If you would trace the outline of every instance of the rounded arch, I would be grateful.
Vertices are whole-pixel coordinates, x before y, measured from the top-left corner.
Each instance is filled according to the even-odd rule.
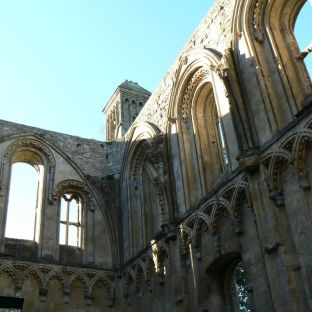
[[[52,197],[52,191],[54,182],[55,162],[55,158],[53,153],[47,144],[41,139],[29,134],[24,134],[10,137],[5,144],[6,146],[3,159],[2,168],[0,175],[0,188],[2,188],[4,192],[4,198],[5,206],[0,217],[5,225],[12,224],[10,220],[10,212],[12,207],[9,207],[9,198],[11,194],[15,198],[16,194],[10,192],[12,181],[12,176],[15,172],[12,168],[14,164],[19,163],[31,165],[36,170],[37,174],[33,175],[32,182],[32,192],[29,192],[32,202],[29,211],[28,209],[29,216],[33,215],[33,218],[30,219],[26,226],[29,230],[28,239],[40,244],[42,237],[42,221],[44,217],[43,212],[46,198],[50,201]],[[5,237],[5,231],[6,227],[3,227],[1,231],[1,237]],[[23,168],[23,172],[25,167],[19,166],[19,169]],[[28,169],[29,177],[31,177],[31,173]],[[18,176],[14,175],[13,180]],[[42,194],[47,193],[46,197]],[[35,215],[35,206],[36,210],[36,218]],[[17,237],[22,239],[24,237]]]
[[[1,263],[0,261],[0,274],[4,272],[5,273],[9,275],[13,282],[15,288],[20,288],[22,280],[20,277],[21,277],[21,275],[15,268],[11,263],[3,262]]]
[[[44,288],[45,284],[45,280],[44,275],[36,265],[30,265],[23,271],[20,277],[21,282],[21,286],[30,274],[31,275],[35,278],[35,279],[38,284],[38,288]]]
[[[66,277],[60,268],[56,268],[50,271],[50,272],[46,274],[45,278],[45,282],[46,288],[49,288],[50,281],[54,279],[56,279],[60,282],[63,287],[63,291],[66,291],[64,290],[69,289],[69,285],[68,281]]]
[[[88,294],[89,288],[89,281],[85,275],[81,272],[75,272],[68,278],[68,282],[69,290],[72,287],[75,282],[76,281],[77,281],[81,282],[84,287],[84,290],[86,294]]]
[[[55,165],[55,159],[53,154],[47,145],[33,137],[28,136],[26,137],[19,138],[15,140],[6,148],[5,153],[5,157],[12,158],[13,161],[31,161],[31,159],[27,158],[27,156],[25,160],[23,159],[23,155],[19,155],[16,159],[14,159],[14,155],[22,151],[32,151],[38,155],[39,154],[41,158],[41,162],[44,162],[46,159],[46,163],[50,165]],[[38,156],[33,159],[36,163],[39,161]]]
[[[91,196],[91,192],[87,185],[79,181],[70,179],[68,180],[64,180],[60,182],[55,186],[53,194],[54,194],[55,198],[56,199],[61,196],[64,192],[77,192],[81,195],[87,196]]]
[[[114,297],[114,286],[107,276],[103,273],[104,274],[97,275],[92,279],[89,285],[89,293],[92,294],[93,294],[96,287],[99,283],[103,284],[106,290],[106,295],[109,299],[110,298]]]

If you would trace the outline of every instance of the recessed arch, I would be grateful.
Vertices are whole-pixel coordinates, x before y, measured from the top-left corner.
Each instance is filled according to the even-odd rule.
[[[11,172],[8,203],[6,220],[5,237],[10,238],[28,240],[35,240],[36,227],[40,226],[36,219],[37,209],[40,209],[40,203],[38,203],[38,187],[40,180],[40,166],[30,164],[32,162],[14,161],[11,168]]]
[[[272,131],[272,134],[282,129],[306,106],[311,103],[312,97],[312,91],[311,80],[308,74],[307,69],[300,55],[300,50],[294,32],[294,27],[296,19],[300,11],[306,0],[301,0],[289,1],[285,0],[269,1],[268,0],[260,1],[251,0],[245,1],[240,0],[236,2],[233,21],[233,50],[237,51],[236,56],[236,60],[238,67],[241,71],[241,76],[249,96],[259,97],[260,100],[258,106],[263,104],[270,115],[266,117],[270,126],[266,131]],[[243,72],[244,66],[251,66],[256,69],[255,74],[247,71]]]
[[[195,207],[201,199],[209,193],[221,180],[223,176],[233,168],[232,161],[238,154],[235,133],[228,99],[225,95],[225,87],[218,74],[218,68],[221,63],[221,55],[215,51],[208,49],[190,51],[182,55],[179,70],[173,90],[172,100],[170,104],[170,116],[167,128],[169,135],[169,141],[168,148],[173,160],[172,164],[178,199],[179,214],[183,214],[187,210]],[[229,139],[235,143],[230,146],[226,143]]]

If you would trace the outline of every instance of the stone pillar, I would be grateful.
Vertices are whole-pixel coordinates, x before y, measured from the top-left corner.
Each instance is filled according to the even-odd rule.
[[[305,304],[303,286],[297,273],[294,268],[297,263],[297,258],[292,237],[290,235],[289,227],[285,212],[284,202],[282,194],[276,195],[269,192],[264,176],[261,171],[257,171],[256,160],[251,161],[245,158],[244,162],[240,161],[241,168],[248,174],[248,178],[252,201],[254,209],[259,239],[264,255],[264,259],[268,282],[273,304],[272,310],[287,312],[296,311],[297,307],[301,307],[304,310],[310,310]],[[254,289],[255,297],[257,290]]]
[[[170,269],[168,278],[166,279],[166,283],[167,291],[169,291],[168,298],[172,298],[170,305],[170,311],[191,311],[190,302],[188,296],[186,271],[183,264],[181,260],[180,241],[176,233],[171,232],[167,236],[165,240],[168,246],[169,256]]]
[[[0,251],[4,253],[4,248],[5,230],[6,222],[7,210],[9,194],[10,172],[10,161],[8,157],[4,156],[3,160],[1,164],[1,168],[0,179],[1,177],[0,186]]]
[[[95,241],[95,224],[94,219],[95,215],[95,204],[93,199],[89,198],[87,200],[87,206],[85,212],[86,212],[85,221],[86,222],[85,227],[85,232],[84,243],[85,241],[84,252],[85,258],[84,260],[85,264],[94,264],[95,258],[95,247],[94,249]]]

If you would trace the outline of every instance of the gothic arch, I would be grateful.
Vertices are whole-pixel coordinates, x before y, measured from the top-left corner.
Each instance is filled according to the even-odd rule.
[[[244,79],[249,80],[251,86],[257,84],[262,95],[262,99],[267,110],[272,113],[271,122],[276,131],[284,128],[287,123],[295,118],[295,115],[311,102],[312,94],[311,81],[303,60],[299,57],[300,51],[294,33],[294,25],[299,12],[306,0],[297,0],[293,1],[281,0],[272,1],[266,0],[250,0],[246,1],[240,0],[236,4],[233,21],[233,50],[239,52],[236,56],[237,63],[250,62],[257,69],[255,73],[257,78],[246,75]]]
[[[88,291],[90,295],[92,295],[97,285],[100,283],[104,284],[105,289],[107,298],[113,298],[114,296],[114,284],[107,278],[105,274],[99,274],[101,275],[97,275],[90,281],[89,285],[89,289]]]
[[[306,153],[308,145],[310,145],[312,141],[312,132],[310,128],[311,121],[309,120],[302,128],[292,133],[285,138],[274,148],[263,156],[262,160],[262,164],[266,178],[268,189],[270,193],[270,198],[274,201],[277,206],[284,206],[283,185],[283,170],[284,166],[293,165],[298,174],[300,188],[301,186],[304,190],[310,188],[310,184],[306,166]]]
[[[123,218],[125,240],[128,245],[127,249],[127,253],[134,254],[141,248],[149,244],[156,234],[160,229],[160,225],[167,219],[169,202],[168,197],[168,182],[166,176],[166,154],[164,148],[164,139],[158,128],[151,124],[142,122],[143,123],[135,123],[126,136],[127,144],[123,163],[121,184],[122,194],[122,206],[126,208]],[[133,227],[134,221],[141,226],[135,229]],[[129,238],[129,232],[131,233]]]
[[[221,57],[219,53],[210,49],[200,49],[186,52],[181,56],[175,84],[173,88],[169,112],[170,117],[167,127],[169,135],[169,152],[173,160],[172,165],[174,177],[173,179],[176,183],[178,207],[182,210],[178,213],[182,214],[187,210],[195,207],[198,203],[220,180],[223,176],[235,166],[233,160],[238,156],[238,149],[228,100],[225,94],[225,87],[218,74]],[[226,140],[231,140],[235,144],[228,145]],[[191,191],[196,188],[196,192]]]

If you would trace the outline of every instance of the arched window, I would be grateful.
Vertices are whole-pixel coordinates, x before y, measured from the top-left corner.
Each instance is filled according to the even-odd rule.
[[[192,108],[192,114],[195,140],[196,144],[197,154],[199,158],[199,167],[202,183],[206,189],[204,193],[208,192],[211,186],[221,174],[225,172],[229,161],[228,154],[226,149],[225,136],[223,128],[222,120],[218,113],[213,90],[212,83],[209,82],[203,85],[194,102]]]
[[[61,198],[60,203],[60,220],[59,243],[63,245],[81,247],[81,201],[80,197],[76,194],[72,193],[64,193]]]
[[[199,200],[209,193],[215,185],[217,185],[224,176],[225,173],[231,170],[230,164],[230,160],[226,138],[231,134],[233,140],[232,149],[232,155],[236,145],[236,140],[233,134],[233,127],[229,109],[229,104],[224,95],[224,89],[223,85],[219,80],[216,74],[210,70],[205,68],[197,68],[186,81],[184,89],[181,98],[181,108],[177,131],[179,139],[179,146],[181,155],[185,194],[187,209],[191,208],[198,204]]]
[[[234,309],[235,312],[250,312],[251,310],[249,301],[248,297],[246,281],[245,276],[245,270],[242,261],[239,261],[235,266],[232,272],[231,285],[232,305]]]
[[[24,162],[15,162],[11,168],[11,175],[8,206],[5,233],[5,237],[11,238],[31,240],[35,240],[35,234],[36,218],[38,206],[38,194],[39,168]]]
[[[311,20],[312,12],[312,2],[306,1],[299,14],[296,20],[295,28],[294,30],[298,45],[300,49],[301,53],[299,57],[300,58],[304,59],[305,64],[309,73],[311,80],[312,70],[312,39],[309,30],[312,26]]]

